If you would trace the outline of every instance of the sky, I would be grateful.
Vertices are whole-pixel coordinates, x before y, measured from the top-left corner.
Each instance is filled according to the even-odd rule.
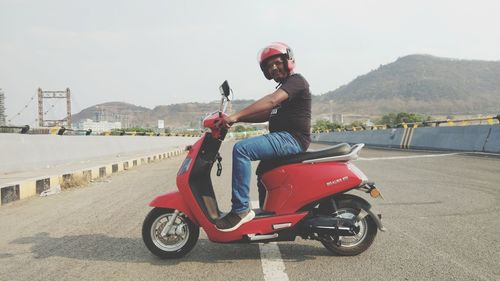
[[[63,90],[70,88],[72,99],[72,112],[76,113],[88,107],[105,102],[120,101],[150,108],[161,105],[189,102],[207,102],[219,99],[218,87],[226,78],[233,89],[236,99],[257,99],[274,91],[275,82],[266,80],[259,67],[257,57],[260,50],[271,42],[280,41],[291,45],[296,58],[296,70],[308,80],[313,94],[320,95],[349,83],[358,76],[410,54],[426,54],[450,58],[500,61],[500,2],[492,0],[457,1],[401,0],[353,1],[319,0],[254,0],[250,1],[224,0],[197,1],[189,0],[89,0],[83,1],[61,0],[0,0],[0,87],[5,95],[6,114],[10,124],[35,124],[37,112],[37,90]],[[43,104],[48,110],[46,118],[63,118],[65,114],[64,101],[52,99]]]

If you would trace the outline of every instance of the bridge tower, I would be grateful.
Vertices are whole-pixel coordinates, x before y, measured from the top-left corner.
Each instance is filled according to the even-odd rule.
[[[67,128],[71,128],[71,98],[70,89],[68,88],[64,91],[44,91],[40,88],[38,88],[38,118],[40,127],[57,126],[64,126]],[[43,103],[44,99],[66,99],[66,116],[64,119],[56,120],[50,120],[44,119],[44,112]]]

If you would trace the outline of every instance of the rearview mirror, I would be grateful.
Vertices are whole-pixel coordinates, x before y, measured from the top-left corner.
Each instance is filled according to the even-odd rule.
[[[227,80],[225,80],[219,88],[220,92],[223,96],[228,97],[230,94],[230,88]]]

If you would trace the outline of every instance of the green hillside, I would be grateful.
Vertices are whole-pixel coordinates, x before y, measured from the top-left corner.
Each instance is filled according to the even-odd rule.
[[[382,65],[377,69],[366,74],[358,77],[348,84],[318,97],[315,100],[314,107],[317,114],[324,113],[330,110],[329,102],[332,101],[332,107],[335,112],[342,113],[377,114],[398,111],[406,111],[430,114],[462,114],[485,113],[489,112],[496,113],[500,110],[500,62],[462,60],[442,58],[425,55],[411,55],[400,58],[394,62],[386,65]]]

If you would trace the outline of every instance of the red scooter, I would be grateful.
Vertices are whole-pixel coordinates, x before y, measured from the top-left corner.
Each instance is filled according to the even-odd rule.
[[[144,220],[142,231],[143,239],[148,249],[160,258],[176,258],[184,256],[194,247],[198,239],[200,225],[211,241],[224,243],[292,241],[298,236],[319,241],[330,251],[339,255],[358,255],[367,249],[373,242],[378,229],[384,231],[380,215],[375,215],[371,210],[371,206],[366,200],[346,192],[356,190],[368,193],[375,198],[380,197],[380,192],[357,167],[348,161],[357,158],[364,144],[349,145],[344,143],[320,150],[299,154],[261,163],[257,169],[267,190],[265,200],[255,212],[255,218],[232,232],[221,232],[215,226],[215,222],[222,214],[218,207],[210,175],[214,163],[218,162],[218,176],[221,170],[219,149],[227,131],[218,126],[229,101],[230,88],[226,80],[220,87],[222,96],[220,110],[204,119],[203,126],[208,129],[195,144],[187,148],[188,153],[177,174],[177,186],[179,191],[164,194],[156,197],[150,204],[153,208]]]

